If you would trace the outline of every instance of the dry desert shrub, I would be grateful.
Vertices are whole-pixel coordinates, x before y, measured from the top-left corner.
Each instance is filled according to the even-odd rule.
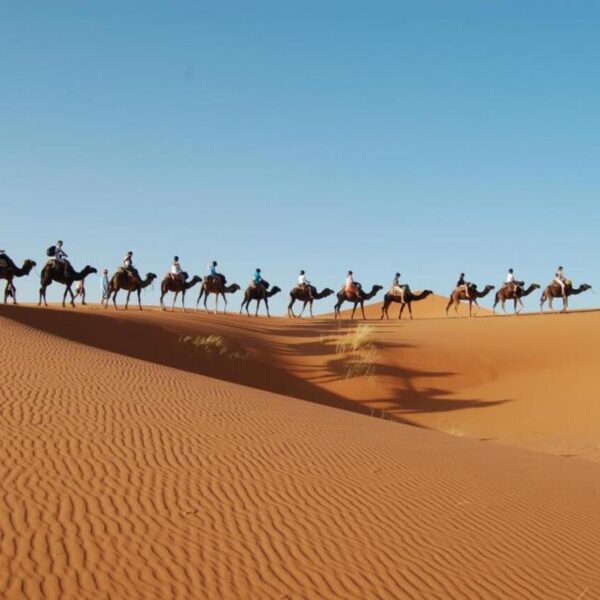
[[[335,349],[335,353],[346,356],[345,373],[345,378],[348,379],[360,377],[369,377],[374,373],[378,355],[373,339],[373,327],[365,324],[361,324],[338,339]]]
[[[250,359],[250,354],[244,351],[231,349],[226,342],[221,336],[214,335],[202,336],[188,336],[179,337],[179,342],[196,353],[209,358],[214,358],[219,357],[242,362]]]

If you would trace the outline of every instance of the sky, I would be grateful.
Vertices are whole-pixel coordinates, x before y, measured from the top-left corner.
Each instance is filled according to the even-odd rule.
[[[88,264],[114,271],[127,250],[133,250],[139,271],[165,274],[175,253],[189,273],[203,275],[213,258],[229,279],[245,287],[255,267],[285,292],[272,299],[273,312],[282,315],[300,268],[317,287],[340,288],[349,268],[364,286],[389,285],[396,270],[414,288],[449,294],[461,270],[478,285],[501,284],[509,266],[526,282],[548,283],[560,263],[576,284],[585,281],[599,288],[600,96],[600,3],[585,1],[376,1],[132,2],[53,1],[0,3],[0,244],[16,262],[33,257],[42,266],[46,248],[60,238],[77,270]],[[36,301],[40,281],[34,274],[17,282],[20,301]],[[579,307],[600,305],[594,292],[573,301]],[[98,295],[99,279],[91,275],[87,282],[90,301]],[[146,304],[158,302],[159,285],[142,296]],[[60,300],[63,286],[52,285],[48,300]],[[317,302],[320,311],[331,311],[333,299]],[[230,297],[230,308],[238,309],[241,295]],[[537,295],[526,302],[529,308],[537,307]]]

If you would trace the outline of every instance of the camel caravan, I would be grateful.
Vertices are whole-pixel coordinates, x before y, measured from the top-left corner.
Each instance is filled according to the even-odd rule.
[[[206,276],[190,275],[182,269],[179,258],[175,255],[169,271],[160,282],[160,307],[166,311],[165,298],[169,292],[173,294],[171,310],[175,309],[177,298],[181,296],[182,311],[186,311],[185,301],[186,291],[199,284],[199,291],[195,308],[197,312],[202,299],[205,312],[209,310],[207,303],[210,295],[215,295],[214,313],[218,313],[220,298],[223,302],[223,314],[227,311],[227,298],[242,288],[236,283],[228,284],[225,276],[217,270],[218,265],[215,260],[209,265]],[[342,306],[348,302],[352,307],[351,320],[359,307],[362,318],[366,319],[364,303],[374,298],[384,287],[375,283],[368,292],[354,278],[352,271],[348,271],[345,283],[338,292],[326,287],[320,291],[307,279],[306,272],[301,270],[295,286],[289,291],[288,317],[301,318],[308,306],[310,318],[313,318],[313,302],[335,295],[334,319],[342,318]],[[40,274],[39,305],[47,306],[46,291],[53,282],[64,285],[62,307],[66,306],[67,298],[74,309],[77,296],[85,304],[85,278],[98,270],[89,264],[79,272],[73,267],[60,240],[47,250],[48,259]],[[120,290],[127,292],[124,308],[128,308],[132,293],[137,295],[138,310],[142,310],[141,291],[153,285],[158,275],[149,271],[143,278],[133,263],[133,251],[128,251],[121,265],[110,278],[106,268],[102,273],[102,305],[107,309],[111,299],[113,308],[118,310],[117,297]],[[396,273],[388,291],[384,294],[380,319],[389,319],[389,309],[394,303],[399,305],[398,319],[402,319],[406,308],[409,318],[413,319],[412,304],[426,299],[434,293],[431,289],[413,292],[408,284],[400,281],[401,273]],[[513,269],[509,269],[505,280],[495,294],[493,305],[494,314],[498,305],[506,316],[506,302],[512,302],[514,315],[518,315],[524,308],[523,299],[539,289],[541,285],[517,280]],[[465,279],[462,272],[449,296],[445,311],[448,317],[452,308],[457,315],[460,303],[468,303],[469,316],[477,315],[479,300],[487,296],[496,288],[489,283],[480,289],[478,285]],[[553,300],[562,299],[562,313],[568,310],[569,298],[592,289],[587,282],[576,287],[565,275],[563,268],[559,267],[553,280],[543,289],[540,301],[541,313],[547,303],[550,310],[554,311]],[[270,285],[262,276],[261,268],[256,268],[243,295],[240,312],[249,315],[252,302],[256,302],[254,316],[258,316],[260,307],[264,303],[266,314],[270,316],[269,299],[282,291],[280,287]],[[34,260],[26,259],[20,268],[4,251],[0,249],[0,279],[5,279],[4,304],[12,297],[13,304],[17,304],[15,280],[30,274],[38,265]],[[293,309],[296,303],[301,303],[301,310],[297,315]]]

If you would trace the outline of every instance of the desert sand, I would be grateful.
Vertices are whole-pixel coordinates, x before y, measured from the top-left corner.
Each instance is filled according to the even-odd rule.
[[[431,298],[414,305],[415,321],[288,320],[158,311],[0,307],[0,351],[4,376],[0,391],[2,450],[0,457],[0,598],[600,598],[600,495],[599,382],[595,375],[600,312],[491,318],[484,310],[476,319],[439,319],[442,298]],[[379,316],[377,304],[368,311]]]

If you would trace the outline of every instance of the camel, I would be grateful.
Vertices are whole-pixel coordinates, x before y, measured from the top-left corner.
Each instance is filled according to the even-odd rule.
[[[180,277],[173,278],[170,274],[166,274],[161,283],[161,291],[160,304],[163,310],[167,310],[163,302],[165,295],[169,292],[174,292],[175,294],[172,306],[173,311],[179,293],[181,292],[183,313],[185,310],[185,304],[184,300],[186,291],[203,280],[200,276],[195,276],[189,281],[187,281],[188,273],[183,272]]]
[[[7,281],[4,294],[4,303],[7,303],[7,298],[12,296],[13,304],[17,304],[16,295],[16,289],[13,283],[14,278],[28,275],[36,265],[35,261],[27,259],[23,262],[23,265],[20,269],[8,256],[3,255],[5,266],[0,266],[0,279],[6,279]]]
[[[319,292],[317,290],[314,286],[310,286],[310,296],[308,292],[308,289],[300,286],[295,286],[290,292],[290,302],[288,306],[288,316],[301,318],[307,305],[309,306],[310,317],[313,318],[313,301],[325,298],[335,293],[331,288],[326,288]],[[296,316],[292,307],[297,300],[304,303],[303,304],[300,314]]]
[[[130,274],[121,267],[112,277],[109,284],[109,288],[104,308],[108,308],[109,300],[112,294],[114,308],[117,309],[116,298],[118,291],[123,289],[128,291],[125,306],[127,310],[132,291],[137,293],[139,310],[142,310],[141,303],[141,290],[151,284],[156,279],[157,275],[153,273],[149,272],[143,280]]]
[[[204,279],[197,301],[196,307],[196,311],[198,310],[198,306],[202,297],[204,296],[204,309],[208,311],[207,305],[207,301],[210,294],[216,294],[215,311],[216,315],[218,311],[218,300],[220,295],[223,298],[225,305],[223,312],[225,315],[227,307],[227,303],[226,294],[232,294],[239,290],[240,286],[237,283],[226,285],[226,278],[222,275],[218,275],[216,278],[209,276]]]
[[[76,272],[71,267],[69,275],[65,275],[63,265],[60,265],[58,269],[55,261],[51,260],[47,262],[42,271],[38,307],[43,303],[47,307],[46,294],[47,287],[54,281],[66,285],[62,303],[64,309],[67,293],[71,295],[71,306],[75,308],[74,301],[75,297],[71,288],[75,281],[83,281],[90,273],[97,273],[97,269],[87,264],[81,272]]]
[[[270,284],[264,280],[261,284],[255,286],[251,285],[245,290],[244,297],[240,310],[240,314],[242,314],[244,307],[249,317],[250,316],[249,307],[251,301],[256,299],[257,303],[255,316],[258,316],[258,312],[261,300],[265,302],[267,316],[270,317],[268,302],[268,299],[281,291],[281,287],[275,286],[273,288],[269,289]]]
[[[505,284],[496,292],[493,308],[495,314],[497,304],[501,302],[501,309],[506,316],[505,303],[508,300],[514,300],[514,314],[517,315],[524,309],[522,298],[527,296],[540,287],[538,284],[533,283],[528,286],[527,289],[524,289],[524,282],[514,282],[518,284],[515,291],[511,285]],[[518,304],[520,305],[521,309],[518,309]]]
[[[578,288],[574,288],[571,281],[566,281],[565,296],[563,297],[560,285],[557,282],[553,281],[543,291],[540,301],[540,312],[543,312],[543,306],[547,299],[551,311],[553,309],[553,300],[557,298],[563,298],[563,308],[561,312],[567,312],[568,306],[568,297],[579,294],[591,289],[593,287],[588,284],[581,284]]]
[[[416,302],[424,299],[433,294],[433,291],[429,290],[425,290],[421,292],[413,293],[408,286],[406,286],[404,296],[404,303],[400,294],[396,294],[389,292],[385,294],[380,318],[383,319],[384,316],[389,319],[388,311],[391,304],[396,302],[401,304],[398,318],[401,319],[405,307],[408,307],[409,314],[411,320],[413,319],[411,303]]]
[[[337,293],[337,302],[334,307],[334,314],[336,319],[341,317],[341,306],[346,301],[354,304],[351,316],[353,320],[357,306],[360,305],[363,319],[366,319],[364,308],[364,302],[374,297],[384,287],[380,285],[373,285],[371,291],[367,294],[360,286],[356,288],[357,292],[350,291],[345,288]]]
[[[496,287],[492,285],[486,285],[483,291],[479,292],[476,285],[471,284],[470,289],[470,295],[468,299],[466,293],[463,288],[455,288],[451,294],[446,309],[446,315],[448,315],[449,308],[454,305],[455,312],[458,313],[458,307],[461,301],[464,300],[469,302],[469,317],[472,317],[472,305],[475,304],[479,309],[477,299],[485,297],[492,290]]]

